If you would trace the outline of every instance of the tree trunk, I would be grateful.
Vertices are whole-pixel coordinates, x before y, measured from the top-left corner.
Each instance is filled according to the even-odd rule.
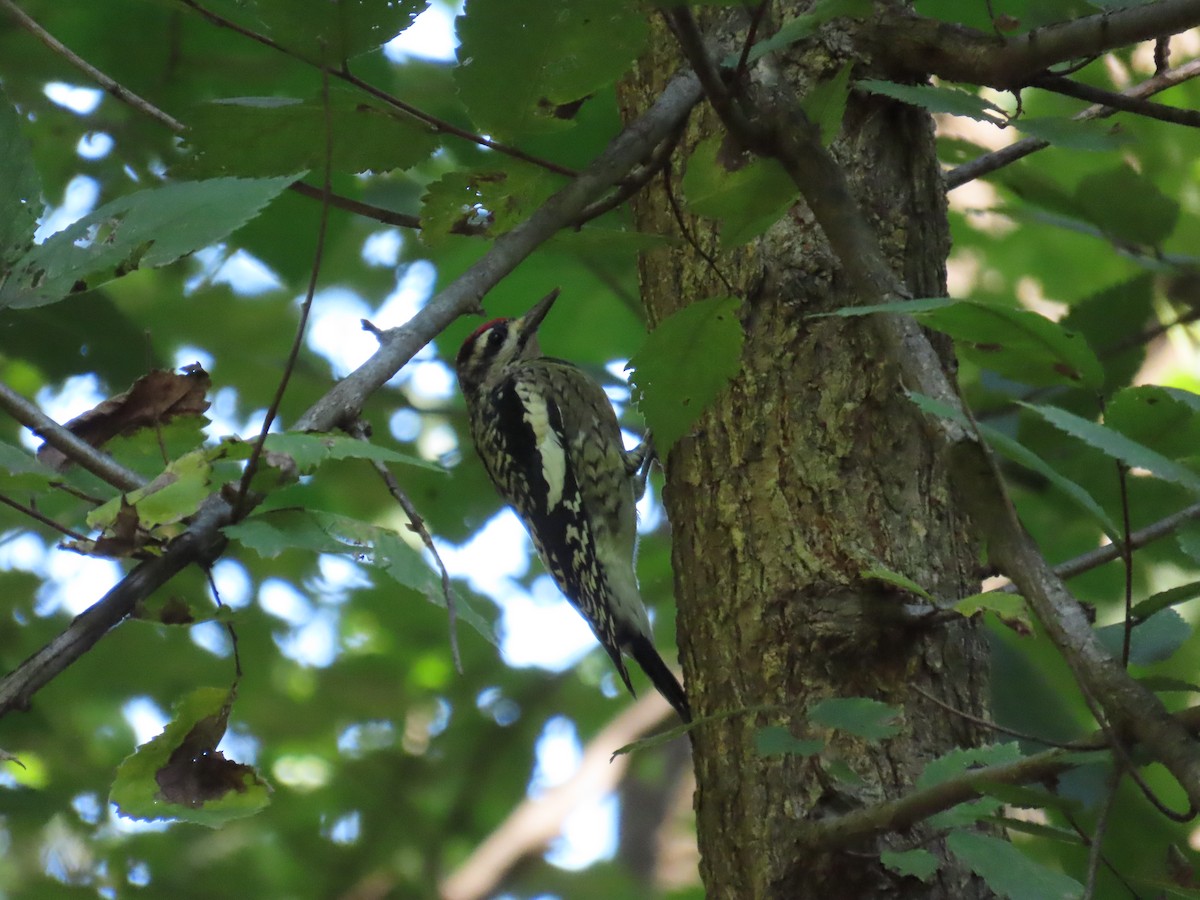
[[[990,897],[980,881],[955,862],[925,828],[836,852],[821,852],[799,844],[796,824],[900,795],[913,785],[927,762],[955,747],[978,742],[972,727],[915,692],[917,687],[975,715],[986,706],[987,684],[983,641],[968,622],[922,628],[901,622],[900,606],[913,598],[862,577],[865,570],[883,566],[913,579],[943,601],[978,590],[977,556],[947,480],[898,377],[862,320],[810,316],[858,303],[806,205],[799,203],[758,242],[723,254],[713,222],[684,216],[685,227],[741,298],[745,342],[739,375],[667,458],[665,501],[672,527],[681,658],[696,715],[771,706],[700,724],[693,732],[702,877],[712,898],[883,897]],[[895,269],[916,296],[943,295],[949,238],[942,179],[935,159],[932,122],[925,113],[881,98],[853,94],[834,150]],[[642,293],[652,325],[695,299],[731,292],[695,248],[685,245],[645,256],[641,268]],[[877,743],[821,731],[806,721],[806,708],[829,697],[872,697],[902,710],[897,736]],[[848,61],[849,34],[824,32],[818,45],[799,45],[771,60],[782,95],[795,98]],[[645,108],[681,64],[665,31],[621,95],[630,116]],[[797,737],[827,739],[821,756],[761,755],[755,737],[764,725],[784,725]],[[928,884],[886,870],[878,853],[921,846],[943,859],[940,871]],[[661,178],[635,204],[637,225],[647,231],[681,235]],[[697,141],[724,130],[706,105],[695,112],[668,174],[676,200],[682,168]],[[745,13],[737,11],[722,52],[736,51],[745,32]],[[783,22],[802,11],[803,3],[773,4],[767,15]],[[721,9],[701,25],[708,34],[722,33]],[[842,776],[839,763],[858,774],[861,784]]]

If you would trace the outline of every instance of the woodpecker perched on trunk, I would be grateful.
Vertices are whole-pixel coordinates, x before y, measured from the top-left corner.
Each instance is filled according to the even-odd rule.
[[[649,619],[638,588],[634,568],[636,545],[635,485],[646,451],[625,452],[616,416],[603,388],[574,364],[541,355],[535,333],[559,294],[556,289],[520,318],[490,320],[467,338],[456,357],[457,376],[467,403],[472,438],[493,484],[523,521],[544,564],[566,597],[582,614],[613,661],[628,690],[636,696],[622,657],[622,651],[634,658],[686,723],[692,719],[684,689],[653,646]]]

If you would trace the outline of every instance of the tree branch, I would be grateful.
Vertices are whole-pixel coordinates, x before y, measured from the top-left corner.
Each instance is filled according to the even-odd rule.
[[[1018,89],[1052,65],[1093,56],[1137,42],[1175,33],[1200,24],[1200,0],[1163,0],[1085,17],[1006,38],[892,9],[874,20],[861,34],[874,59],[893,77],[925,77],[933,74],[945,79],[1003,89]]]
[[[613,748],[625,745],[647,734],[667,717],[671,708],[656,694],[648,694],[616,717],[587,744],[577,771],[568,781],[519,804],[505,819],[443,883],[440,890],[442,900],[479,900],[492,894],[508,871],[522,858],[542,850],[561,831],[565,818],[585,800],[603,796],[616,788],[628,767],[631,757],[626,755],[611,759]]]
[[[1062,76],[1042,75],[1031,81],[1031,86],[1146,117],[1195,128],[1200,126],[1200,112],[1158,104],[1147,100],[1097,88]]]
[[[948,171],[945,176],[947,190],[951,190],[976,178],[986,175],[1029,155],[1050,146],[1050,142],[1037,138],[1027,137],[999,150],[982,155],[971,161]],[[1196,59],[1170,70],[1165,71],[1122,92],[1122,96],[1133,98],[1148,97],[1200,75],[1200,59]],[[1073,117],[1077,122],[1113,116],[1118,110],[1110,106],[1097,104],[1084,110]]]
[[[805,846],[829,850],[845,847],[872,835],[903,830],[933,815],[986,794],[989,786],[995,784],[1024,784],[1045,781],[1081,764],[1080,749],[1054,749],[1029,756],[1012,763],[973,769],[927,788],[918,789],[894,800],[864,808],[840,816],[802,823],[797,841]],[[1183,733],[1195,733],[1200,727],[1200,707],[1193,707],[1178,714],[1173,721]],[[1109,745],[1104,733],[1099,732],[1082,745],[1094,750],[1105,750]]]
[[[14,419],[61,452],[69,459],[121,491],[131,491],[143,486],[146,482],[141,476],[122,465],[108,455],[98,450],[50,418],[35,404],[15,392],[6,384],[0,383],[0,407],[10,414]]]
[[[1008,575],[1031,604],[1055,646],[1067,662],[1084,693],[1097,699],[1116,734],[1135,736],[1178,780],[1194,806],[1200,804],[1200,749],[1185,730],[1171,718],[1159,698],[1129,676],[1100,644],[1081,608],[1026,533],[1007,494],[997,464],[977,432],[943,419],[926,419],[929,435],[947,461],[962,503],[999,570]],[[802,193],[862,304],[881,304],[908,297],[908,292],[886,262],[876,238],[851,193],[844,173],[820,141],[815,128],[789,98],[768,97],[764,112],[754,113],[749,103],[714,102],[714,107],[734,136],[751,150],[777,158]],[[912,318],[895,315],[876,316],[877,335],[898,367],[905,386],[949,405],[970,419],[928,338]],[[680,42],[687,57],[699,71],[713,66],[696,42]],[[1180,5],[1171,0],[1144,9]],[[732,108],[739,113],[727,116],[722,113]],[[1199,14],[1200,0],[1191,0]],[[1159,22],[1158,34],[1167,29]]]

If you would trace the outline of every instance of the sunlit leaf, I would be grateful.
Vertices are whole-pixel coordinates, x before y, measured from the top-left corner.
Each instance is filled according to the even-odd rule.
[[[1008,842],[991,836],[969,831],[955,830],[946,837],[946,844],[951,853],[983,879],[991,890],[1011,900],[1069,900],[1082,896],[1083,886],[1069,876],[1046,868]]]
[[[735,374],[740,361],[743,333],[737,314],[740,302],[735,298],[710,298],[695,301],[659,324],[629,363],[634,400],[653,434],[657,451],[664,458],[676,441],[683,436]]]

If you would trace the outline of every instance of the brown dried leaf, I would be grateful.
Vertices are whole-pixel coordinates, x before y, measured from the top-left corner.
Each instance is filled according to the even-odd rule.
[[[227,759],[216,747],[224,735],[234,695],[231,690],[228,702],[217,714],[198,721],[181,744],[171,754],[166,765],[158,769],[155,775],[160,797],[169,802],[197,809],[210,801],[219,799],[231,791],[244,792],[259,779],[253,767]]]
[[[110,398],[67,423],[64,427],[97,449],[117,435],[130,435],[142,429],[165,424],[178,417],[203,414],[210,405],[205,396],[211,384],[210,375],[196,362],[184,368],[178,373],[167,370],[154,370],[136,381],[128,391]],[[58,471],[64,471],[72,462],[60,451],[44,443],[37,453],[39,460]]]
[[[110,528],[94,542],[90,552],[95,555],[113,558],[125,558],[133,556],[148,543],[150,536],[147,532],[139,527],[140,521],[136,507],[128,502],[122,494],[120,508]]]

